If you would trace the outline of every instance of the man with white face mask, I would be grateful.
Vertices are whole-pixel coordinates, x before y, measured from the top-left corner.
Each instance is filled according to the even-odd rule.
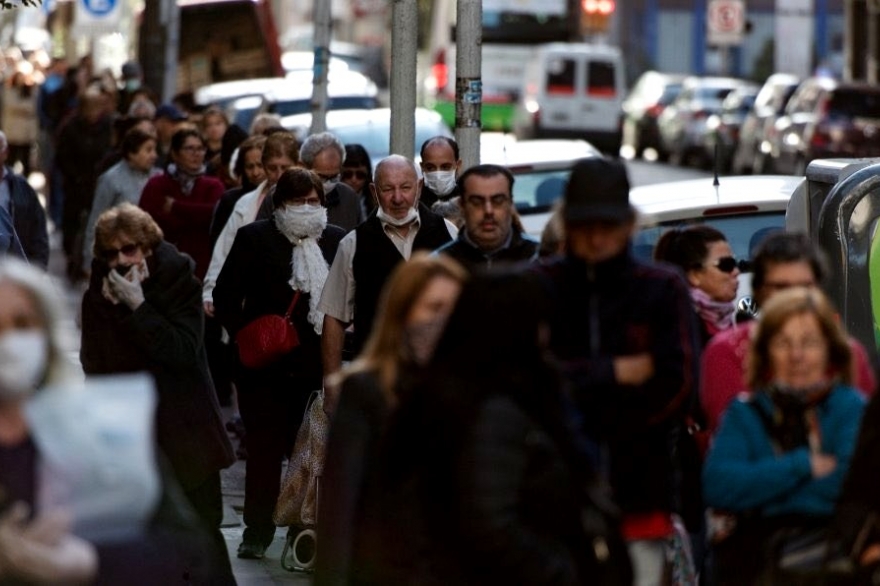
[[[424,141],[420,151],[420,164],[424,180],[424,186],[420,201],[430,208],[436,201],[448,201],[460,195],[457,184],[457,178],[462,162],[460,158],[458,144],[454,139],[443,136],[436,136]]]
[[[329,223],[341,227],[347,232],[352,230],[365,219],[365,212],[360,199],[355,191],[340,180],[343,163],[345,159],[345,147],[336,136],[328,132],[308,136],[300,147],[300,160],[305,167],[318,175],[322,182]]]
[[[397,264],[408,259],[415,250],[433,250],[454,239],[457,233],[455,227],[420,203],[419,198],[422,187],[415,164],[408,158],[398,155],[390,155],[377,164],[374,182],[370,187],[378,205],[376,212],[341,241],[322,294],[319,310],[325,314],[321,345],[325,379],[341,368],[345,328],[349,323],[354,323],[354,352],[358,353],[370,334],[382,287]],[[326,386],[325,409],[331,410],[335,402],[335,390]]]

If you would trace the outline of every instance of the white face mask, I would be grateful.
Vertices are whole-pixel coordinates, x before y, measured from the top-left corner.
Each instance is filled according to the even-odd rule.
[[[424,184],[440,197],[450,194],[455,189],[456,181],[455,170],[445,171],[425,172],[424,177]]]
[[[296,206],[286,205],[274,210],[274,219],[276,226],[290,241],[295,243],[299,240],[309,237],[314,238],[320,237],[327,224],[327,210],[322,206],[302,205]]]
[[[406,225],[417,219],[418,213],[415,207],[411,207],[403,218],[398,219],[386,213],[380,205],[377,211],[377,218],[381,221],[396,227],[401,227]]]
[[[41,329],[30,329],[26,330],[13,330],[0,335],[0,399],[14,399],[26,396],[34,391],[44,375],[48,359],[48,342],[46,334]]]
[[[334,190],[337,186],[339,182],[338,180],[326,180],[322,182],[325,196]]]

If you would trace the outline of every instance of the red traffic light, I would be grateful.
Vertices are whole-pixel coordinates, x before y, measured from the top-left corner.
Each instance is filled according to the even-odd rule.
[[[588,14],[605,15],[609,15],[615,11],[615,0],[581,0],[583,11]]]

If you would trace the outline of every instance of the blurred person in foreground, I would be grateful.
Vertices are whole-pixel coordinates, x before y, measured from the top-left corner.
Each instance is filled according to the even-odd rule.
[[[631,239],[636,227],[636,213],[629,201],[629,181],[624,163],[614,159],[596,158],[576,162],[566,188],[563,213],[566,254],[535,266],[546,282],[554,311],[550,319],[550,346],[572,386],[574,401],[583,416],[585,433],[604,448],[601,469],[607,470],[615,498],[622,511],[622,531],[629,544],[637,585],[660,585],[667,570],[668,541],[675,533],[675,515],[681,497],[675,479],[677,463],[671,452],[669,438],[679,428],[692,393],[695,364],[695,325],[691,302],[684,279],[671,268],[640,261],[631,252]]]
[[[772,561],[771,543],[781,530],[824,528],[829,524],[854,449],[865,401],[852,385],[852,352],[832,306],[819,289],[797,287],[778,293],[765,303],[749,352],[747,383],[756,392],[742,396],[730,404],[708,453],[703,470],[704,497],[707,505],[734,515],[734,522],[718,528],[710,536],[715,557],[714,570],[717,584],[745,585],[757,583],[767,561]]]
[[[156,435],[159,446],[168,458],[178,482],[222,557],[223,565],[231,574],[224,537],[219,531],[223,516],[220,471],[234,462],[232,447],[223,425],[220,410],[208,369],[202,336],[204,319],[199,286],[192,259],[164,240],[162,230],[146,212],[130,203],[123,203],[103,213],[96,223],[94,253],[90,282],[82,303],[82,338],[80,358],[86,374],[107,374],[147,371],[155,378],[159,396],[156,418]]]
[[[372,162],[368,152],[361,144],[346,144],[341,175],[341,180],[354,190],[358,195],[367,216],[375,209],[376,205],[369,188],[369,184],[372,183]]]
[[[378,205],[376,212],[343,239],[332,265],[328,281],[321,298],[320,309],[326,316],[321,342],[325,377],[337,373],[341,368],[346,325],[354,323],[354,353],[358,354],[370,335],[382,288],[397,264],[407,261],[415,250],[433,250],[452,240],[458,234],[455,227],[420,203],[421,182],[415,162],[400,155],[390,155],[377,164],[374,183],[369,186]],[[325,410],[331,413],[336,397],[336,389],[325,384]]]
[[[752,288],[754,301],[760,314],[764,306],[775,294],[793,287],[804,287],[821,289],[827,271],[825,260],[807,235],[781,232],[772,235],[762,242],[753,258]],[[724,412],[732,400],[740,393],[750,390],[746,383],[746,359],[757,321],[750,321],[713,337],[704,350],[701,361],[700,400],[707,418],[708,430],[713,433],[717,430]],[[853,355],[853,384],[866,398],[875,392],[876,380],[864,347],[856,340],[850,337],[849,342]]]
[[[463,172],[458,181],[458,204],[462,211],[465,226],[459,231],[457,239],[438,249],[437,253],[450,255],[470,270],[491,269],[498,264],[533,260],[537,258],[539,243],[523,231],[521,225],[513,221],[515,213],[513,198],[514,177],[505,167],[491,164],[482,164],[470,168]]]
[[[329,222],[342,228],[348,232],[352,230],[365,219],[364,208],[356,192],[340,179],[346,153],[345,148],[340,140],[332,133],[324,132],[308,136],[303,142],[300,148],[300,159],[303,165],[317,174],[323,182]]]
[[[656,243],[653,259],[675,265],[682,271],[689,286],[690,294],[699,321],[702,347],[717,333],[734,327],[736,310],[735,301],[738,287],[739,265],[724,234],[709,225],[696,225],[667,230]]]
[[[324,315],[317,306],[327,278],[329,264],[345,231],[328,223],[322,183],[314,173],[299,167],[281,172],[272,196],[275,211],[272,219],[252,222],[239,229],[218,278],[213,294],[216,316],[233,340],[245,325],[266,314],[284,315],[293,302],[291,318],[299,337],[299,345],[273,363],[261,368],[250,368],[240,364],[236,376],[238,404],[247,435],[247,458],[244,513],[245,529],[237,556],[246,559],[261,559],[273,539],[276,529],[272,515],[280,490],[282,460],[290,454],[311,392],[322,387],[320,341]]]
[[[143,188],[150,178],[163,172],[155,165],[158,156],[156,149],[157,141],[154,135],[134,127],[126,133],[121,142],[120,148],[124,158],[99,176],[94,199],[87,224],[83,250],[84,268],[87,273],[91,267],[95,225],[98,218],[105,211],[123,202],[137,204],[140,199]]]
[[[208,235],[214,208],[225,189],[221,181],[206,174],[205,161],[206,145],[196,129],[185,128],[176,132],[171,139],[171,163],[166,166],[164,173],[151,177],[144,186],[139,205],[152,216],[164,233],[164,238],[184,253],[190,255],[195,262],[195,274],[198,279],[203,279],[211,258]]]
[[[632,578],[627,550],[614,522],[594,466],[595,449],[578,433],[563,380],[547,354],[547,305],[535,275],[502,271],[474,276],[464,285],[419,388],[399,396],[399,407],[392,412],[375,469],[364,548],[367,571],[357,575],[372,584],[629,584]]]
[[[421,372],[428,362],[467,275],[464,269],[449,257],[439,257],[420,252],[394,270],[384,289],[375,327],[361,355],[341,373],[341,395],[329,434],[322,480],[318,519],[318,546],[315,586],[350,584],[358,581],[372,563],[368,554],[372,547],[367,539],[376,528],[369,525],[376,522],[375,512],[367,509],[377,496],[371,492],[375,487],[376,469],[388,419],[402,397],[417,390],[422,381]]]
[[[0,261],[0,397],[0,584],[170,584],[192,579],[195,583],[234,584],[231,573],[224,573],[219,556],[226,553],[212,550],[210,541],[161,459],[155,463],[152,412],[121,379],[114,379],[113,397],[98,393],[65,358],[67,349],[62,342],[66,321],[61,314],[64,303],[48,279],[36,269],[13,260]],[[136,444],[145,461],[133,465],[131,444]],[[118,416],[125,409],[127,421],[108,420],[108,412]]]

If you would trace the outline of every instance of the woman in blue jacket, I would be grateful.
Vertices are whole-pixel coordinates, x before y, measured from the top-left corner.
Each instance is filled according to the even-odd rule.
[[[761,389],[751,397],[738,399],[727,409],[703,469],[704,498],[708,507],[731,513],[732,527],[729,523],[713,536],[717,584],[751,584],[758,578],[769,550],[769,542],[779,530],[808,527],[823,527],[830,518],[852,455],[864,406],[862,398],[851,385],[851,350],[831,304],[819,291],[797,288],[778,293],[766,305],[748,356],[746,388]]]

